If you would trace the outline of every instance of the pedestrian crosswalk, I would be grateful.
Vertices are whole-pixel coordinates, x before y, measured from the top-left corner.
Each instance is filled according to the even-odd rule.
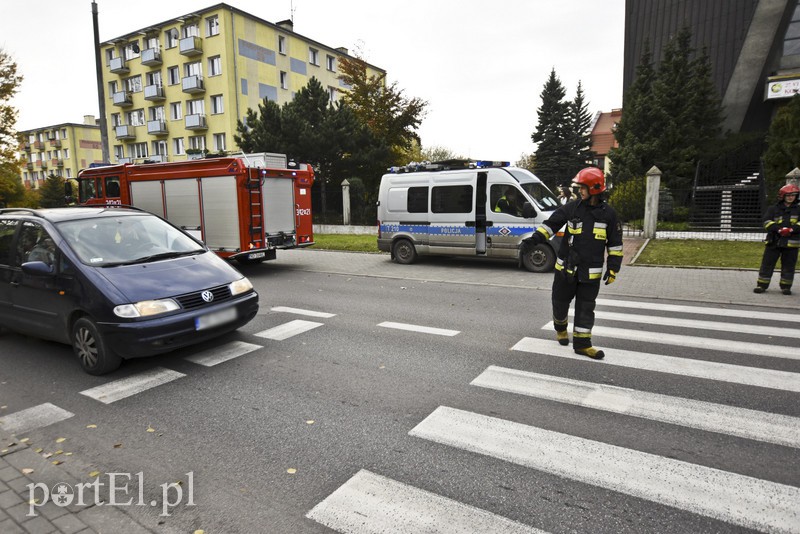
[[[640,372],[661,373],[733,385],[739,388],[763,388],[791,394],[800,393],[800,373],[702,359],[706,351],[773,357],[790,361],[800,359],[795,343],[800,319],[797,315],[666,303],[601,299],[593,334],[608,354],[602,362],[590,360],[554,342],[552,321],[542,326],[541,337],[524,337],[510,347],[513,352],[529,355],[530,369],[516,369],[492,364],[470,382],[473,387],[615,414],[789,448],[800,449],[800,418],[788,415],[610,385],[531,371],[556,357],[577,361],[589,366],[609,366]],[[409,431],[409,436],[440,445],[447,451],[466,451],[529,469],[531,478],[540,472],[667,506],[741,527],[767,532],[800,532],[800,487],[789,485],[559,432],[493,416],[492,406],[485,406],[479,413],[448,406],[446,400]],[[489,510],[461,509],[450,499],[393,480],[375,472],[362,470],[314,507],[306,516],[339,532],[373,533],[390,531],[398,518],[417,518],[420,522],[398,531],[419,532],[515,532],[514,528],[535,529],[537,525],[489,523],[480,527],[459,527],[475,520],[474,513],[499,521]],[[613,348],[615,341],[648,341],[652,352]],[[747,341],[720,340],[720,332],[741,334]],[[658,347],[673,354],[676,348],[691,349],[676,357],[658,353]],[[424,334],[426,328],[404,328]]]

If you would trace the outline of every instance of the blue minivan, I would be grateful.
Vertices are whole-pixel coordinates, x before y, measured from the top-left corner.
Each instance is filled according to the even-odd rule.
[[[87,373],[101,375],[117,369],[122,360],[159,354],[216,337],[245,325],[257,314],[259,297],[249,280],[200,242],[158,216],[134,208],[83,207],[46,209],[9,208],[0,210],[0,326],[26,334],[71,345],[82,367]]]

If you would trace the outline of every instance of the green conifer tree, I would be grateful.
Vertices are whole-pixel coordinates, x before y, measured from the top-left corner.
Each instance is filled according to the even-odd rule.
[[[569,134],[570,128],[570,104],[565,100],[566,90],[553,68],[540,96],[543,104],[537,109],[538,115],[538,121],[536,129],[531,137],[537,148],[535,155],[537,176],[549,186],[553,187],[562,182],[573,178],[569,174],[572,159],[573,141]]]

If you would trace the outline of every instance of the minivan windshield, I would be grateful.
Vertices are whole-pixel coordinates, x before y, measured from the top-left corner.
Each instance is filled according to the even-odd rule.
[[[522,169],[508,169],[508,172],[518,181],[525,192],[539,204],[539,208],[545,211],[555,210],[560,205],[555,195],[550,191],[548,187],[537,179],[527,171]]]
[[[200,253],[205,250],[202,246],[185,234],[157,217],[147,214],[109,217],[103,217],[65,221],[57,224],[59,231],[70,246],[84,263],[97,266],[111,266]]]

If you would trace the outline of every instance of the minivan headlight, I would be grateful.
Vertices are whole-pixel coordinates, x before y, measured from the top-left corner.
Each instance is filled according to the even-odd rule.
[[[116,315],[123,318],[128,318],[145,317],[164,313],[180,309],[178,303],[172,299],[162,299],[158,300],[150,300],[117,306],[113,310]]]
[[[234,296],[248,291],[254,288],[249,279],[245,277],[229,284],[229,288],[232,296]]]

